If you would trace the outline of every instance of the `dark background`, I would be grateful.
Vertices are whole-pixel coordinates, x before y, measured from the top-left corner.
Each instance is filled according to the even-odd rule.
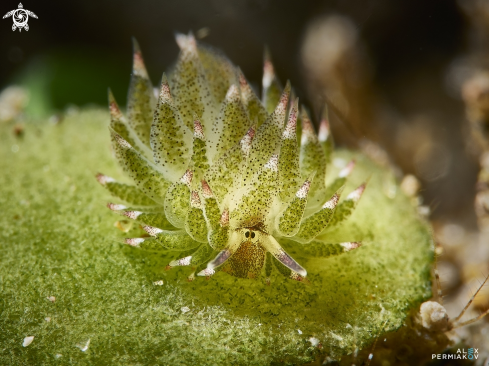
[[[469,23],[455,1],[449,0],[348,0],[338,1],[231,0],[113,1],[41,1],[29,0],[23,2],[24,8],[33,11],[40,19],[29,19],[30,31],[11,32],[12,19],[3,19],[0,23],[0,88],[13,83],[27,86],[31,91],[30,112],[34,115],[46,115],[69,105],[106,104],[107,87],[111,87],[117,98],[123,105],[131,70],[131,37],[136,37],[140,43],[149,73],[155,84],[177,56],[178,50],[173,37],[175,32],[197,31],[206,27],[210,33],[202,40],[223,50],[235,64],[239,65],[249,80],[260,85],[264,44],[269,46],[278,75],[283,82],[289,78],[303,102],[314,98],[305,81],[305,73],[300,56],[305,30],[312,20],[328,14],[340,14],[351,19],[356,29],[369,65],[369,89],[364,94],[375,96],[361,127],[350,131],[355,138],[368,136],[389,151],[394,160],[404,171],[421,175],[425,201],[433,210],[434,219],[462,221],[471,227],[475,222],[472,208],[477,169],[476,159],[465,151],[463,103],[457,95],[446,88],[446,75],[453,61],[468,52],[470,45],[468,35]],[[416,135],[413,125],[447,148],[439,154],[450,154],[449,166],[444,175],[438,177],[422,176],[410,156],[416,149]],[[0,6],[0,13],[4,14],[18,6],[17,1],[4,0]],[[411,147],[406,149],[399,148],[400,130],[406,131]]]

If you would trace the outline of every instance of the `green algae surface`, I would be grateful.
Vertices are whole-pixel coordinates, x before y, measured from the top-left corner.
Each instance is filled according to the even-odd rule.
[[[187,268],[163,269],[176,255],[145,252],[120,243],[121,238],[131,237],[113,226],[121,218],[104,206],[113,199],[93,178],[99,170],[123,182],[124,178],[111,155],[108,130],[108,113],[96,110],[69,113],[57,126],[47,122],[26,123],[24,137],[15,137],[11,125],[0,126],[0,316],[0,365],[66,364],[195,365],[222,364],[265,365],[277,363],[300,364],[328,356],[335,358],[370,345],[380,333],[394,331],[403,325],[408,312],[431,296],[430,270],[433,259],[430,229],[416,213],[416,208],[395,184],[392,173],[378,166],[360,154],[340,150],[334,157],[327,176],[334,177],[343,163],[355,157],[357,164],[345,189],[350,192],[370,176],[366,191],[352,216],[342,226],[321,235],[332,242],[361,241],[364,246],[342,256],[319,259],[301,255],[301,245],[283,245],[308,271],[309,286],[273,274],[269,287],[264,281],[239,279],[220,272],[207,281],[201,277],[190,283],[185,280],[191,270]],[[24,337],[34,336],[33,343],[23,348]]]

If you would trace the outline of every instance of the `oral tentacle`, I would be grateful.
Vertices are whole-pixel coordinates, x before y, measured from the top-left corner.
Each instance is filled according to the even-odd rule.
[[[273,236],[268,235],[263,238],[261,245],[277,260],[292,271],[296,272],[303,277],[307,277],[307,271],[300,265],[289,255],[285,251],[275,239]]]
[[[237,251],[240,246],[242,242],[242,238],[238,232],[233,232],[229,237],[228,243],[224,249],[220,251],[214,259],[207,263],[207,267],[209,270],[213,270],[218,267],[222,265]]]

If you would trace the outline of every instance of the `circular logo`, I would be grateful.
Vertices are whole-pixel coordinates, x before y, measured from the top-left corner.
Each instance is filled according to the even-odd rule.
[[[20,28],[24,27],[27,24],[28,20],[28,15],[27,11],[21,8],[17,9],[16,9],[12,15],[14,25]]]

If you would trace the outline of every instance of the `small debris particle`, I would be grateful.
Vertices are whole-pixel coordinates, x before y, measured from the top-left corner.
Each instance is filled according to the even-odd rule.
[[[418,208],[418,212],[421,216],[425,217],[429,216],[430,212],[430,208],[427,206],[419,206]]]
[[[421,186],[419,180],[413,175],[406,175],[403,179],[400,186],[402,191],[408,196],[411,197],[415,197],[417,194]]]
[[[90,339],[89,338],[85,344],[81,343],[77,344],[76,347],[77,347],[83,352],[87,351],[89,347],[90,343]]]
[[[25,336],[23,343],[23,347],[27,347],[28,346],[33,342],[34,338],[34,336],[27,336],[26,338]]]
[[[190,308],[185,306],[186,307],[182,307],[181,309],[182,313],[186,313],[190,311]]]
[[[320,343],[319,339],[318,339],[314,337],[310,337],[309,340],[309,341],[313,347],[315,347],[319,345]]]
[[[333,161],[333,165],[338,168],[340,168],[340,169],[345,167],[347,163],[347,161],[343,159],[339,158],[334,158]]]
[[[373,356],[374,356],[373,353],[370,353],[368,357],[369,360],[372,360]]]
[[[196,34],[197,38],[202,39],[208,36],[210,32],[210,29],[208,27],[204,27],[200,29],[196,32]]]
[[[302,334],[302,331],[299,329],[297,330],[299,334]]]
[[[127,220],[119,220],[114,223],[114,227],[125,233],[129,232],[133,226],[133,224],[131,221]]]
[[[53,303],[57,300],[56,299],[54,296],[50,296],[46,298]]]
[[[157,281],[153,282],[153,285],[158,286],[162,286],[164,283],[164,281],[162,280]]]
[[[61,358],[62,356],[62,354],[56,354],[55,357],[57,359]]]
[[[46,322],[50,322],[51,321],[51,317],[46,317],[45,320]]]

